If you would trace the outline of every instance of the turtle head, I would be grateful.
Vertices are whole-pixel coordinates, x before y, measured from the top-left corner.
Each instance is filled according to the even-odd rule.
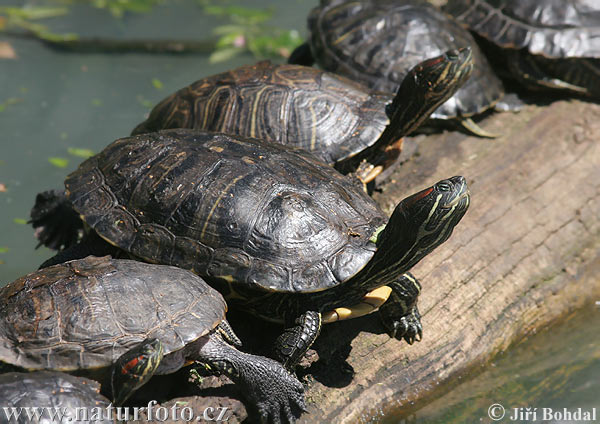
[[[452,49],[439,56],[425,60],[413,67],[404,78],[392,103],[387,106],[387,113],[390,118],[389,137],[398,138],[409,134],[420,126],[431,114],[437,108],[456,93],[469,77],[473,68],[472,52],[470,46],[459,49]]]
[[[470,201],[470,196],[465,178],[461,176],[457,176],[440,181],[434,185],[408,197],[398,204],[384,229],[380,232],[376,238],[377,251],[372,260],[373,264],[372,269],[382,279],[388,280],[406,272],[424,257],[449,238],[454,228],[464,215],[468,208]]]
[[[117,406],[121,406],[128,399],[130,395],[149,380],[155,372],[162,359],[164,352],[164,348],[162,342],[155,338],[145,340],[132,349],[126,352],[118,358],[112,368],[111,383],[112,388],[113,404]]]
[[[473,62],[471,48],[466,46],[465,48],[448,50],[442,55],[422,61],[410,70],[402,82],[400,90],[407,94],[410,93],[414,96],[422,98],[425,103],[432,104],[432,110],[436,108],[452,96],[466,81],[470,76],[473,69]]]

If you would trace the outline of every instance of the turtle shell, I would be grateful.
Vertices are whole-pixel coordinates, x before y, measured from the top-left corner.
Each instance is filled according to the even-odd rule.
[[[316,61],[323,69],[340,74],[365,84],[372,89],[387,92],[395,92],[410,69],[422,60],[439,55],[445,51],[470,46],[475,64],[471,76],[456,94],[434,111],[430,118],[437,119],[449,119],[459,116],[468,117],[482,112],[493,106],[504,94],[503,87],[470,33],[459,24],[427,2],[418,1],[374,0],[355,1],[326,1],[311,11],[308,21],[311,51]]]
[[[30,370],[47,369],[66,371],[107,369],[121,355],[145,339],[155,337],[163,342],[165,355],[183,348],[187,344],[206,334],[223,320],[226,310],[226,305],[221,295],[205,283],[200,277],[179,268],[149,264],[128,260],[115,260],[108,257],[88,257],[36,271],[20,278],[0,289],[0,361]]]
[[[260,290],[287,292],[314,292],[342,283],[363,267],[373,255],[375,246],[369,239],[377,227],[387,222],[387,217],[357,183],[317,160],[307,152],[281,145],[222,134],[179,129],[141,135],[117,140],[97,155],[87,160],[66,179],[67,196],[83,219],[105,240],[147,261],[175,265],[209,277]]]
[[[164,99],[151,112],[149,118],[134,129],[133,135],[173,128],[191,128],[239,135],[303,148],[329,164],[351,157],[375,143],[389,122],[384,106],[392,101],[392,95],[376,93],[346,78],[309,67],[293,65],[275,65],[267,60],[251,66],[246,66],[199,80]]]
[[[447,11],[469,27],[482,38],[489,57],[504,60],[502,66],[506,67],[514,78],[528,88],[561,90],[575,94],[600,98],[600,2],[591,0],[450,0],[446,7]]]
[[[529,53],[555,59],[585,57],[600,58],[600,3],[596,0],[449,0],[445,10],[459,20],[466,23],[472,30],[501,47],[516,49],[527,49]]]
[[[63,415],[72,418],[74,423],[78,411],[85,407],[89,412],[93,408],[100,408],[105,412],[110,406],[110,401],[100,394],[100,384],[88,379],[58,372],[41,371],[32,373],[21,373],[13,372],[0,375],[0,404],[18,408],[26,407],[47,408],[60,407]],[[85,421],[77,420],[76,422],[81,424],[93,422],[99,424],[114,424],[113,419],[101,418],[93,420]]]

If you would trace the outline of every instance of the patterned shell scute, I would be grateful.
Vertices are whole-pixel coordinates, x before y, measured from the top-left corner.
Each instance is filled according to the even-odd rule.
[[[303,292],[318,291],[345,282],[336,278],[340,273],[330,267],[338,262],[328,260],[349,243],[367,251],[355,265],[359,270],[372,255],[369,238],[376,228],[387,221],[386,216],[360,186],[303,151],[257,140],[189,130],[177,129],[131,137],[119,140],[95,157],[85,162],[66,181],[70,199],[77,210],[86,220],[90,210],[95,214],[93,227],[103,238],[145,260],[184,267],[200,274],[266,291]],[[107,190],[117,199],[113,209],[101,216],[93,209],[95,192],[102,198]],[[95,181],[99,169],[105,184],[90,191],[83,182],[92,175]],[[129,221],[122,219],[123,210],[130,215]],[[132,222],[132,227],[122,225],[119,221]],[[182,161],[173,167],[175,156]]]
[[[192,273],[175,267],[153,265],[127,260],[112,260],[108,257],[99,258],[89,257],[37,271],[15,281],[0,290],[0,361],[34,370],[48,368],[67,371],[107,367],[123,353],[148,337],[158,337],[165,345],[165,354],[179,349],[210,331],[225,317],[226,305],[221,295]]]
[[[502,47],[519,49],[527,48],[530,53],[552,58],[574,58],[579,57],[600,58],[600,3],[596,0],[449,0],[446,11],[468,25],[476,32]]]
[[[275,65],[266,61],[251,66],[247,66],[200,80],[166,98],[155,107],[147,120],[136,128],[132,134],[140,134],[170,128],[191,128],[240,135],[302,148],[308,150],[327,163],[333,163],[351,156],[374,144],[389,122],[384,106],[391,101],[391,96],[374,93],[346,78],[307,67],[292,65]]]
[[[456,49],[471,46],[475,66],[470,77],[457,93],[434,111],[431,117],[435,119],[447,119],[458,115],[469,116],[482,112],[495,104],[503,96],[503,88],[500,81],[495,75],[485,57],[468,31],[426,2],[410,0],[401,2],[386,0],[363,0],[329,2],[312,10],[308,22],[311,35],[311,50],[320,65],[325,69],[364,83],[372,89],[391,93],[395,93],[409,70],[423,60],[440,55],[450,49]]]
[[[114,424],[113,420],[105,416],[101,419],[93,420],[75,420],[77,411],[87,407],[89,413],[91,408],[101,408],[104,412],[110,405],[110,401],[100,394],[100,384],[95,381],[84,378],[58,372],[40,371],[32,373],[22,373],[12,372],[0,375],[0,402],[5,406],[20,408],[26,407],[49,408],[60,407],[65,419],[60,422],[76,422],[80,424]],[[66,421],[67,416],[73,421]],[[80,414],[79,418],[84,418]],[[44,420],[39,422],[49,422]]]

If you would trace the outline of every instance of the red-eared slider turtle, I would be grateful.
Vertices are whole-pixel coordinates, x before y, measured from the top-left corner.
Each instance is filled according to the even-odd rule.
[[[390,92],[395,92],[407,73],[414,65],[428,57],[435,56],[447,50],[470,46],[472,50],[474,68],[471,77],[458,92],[431,114],[430,124],[440,124],[457,123],[470,133],[486,137],[496,136],[481,129],[469,118],[493,107],[503,96],[503,87],[471,35],[456,22],[425,1],[411,0],[321,0],[321,4],[312,10],[308,19],[310,40],[291,54],[290,62],[308,65],[315,61],[324,69],[363,83],[375,90]]]
[[[83,219],[101,238],[143,260],[180,266],[203,276],[226,296],[231,305],[270,320],[281,321],[291,326],[284,334],[278,347],[287,366],[291,368],[318,334],[321,313],[325,322],[363,315],[381,306],[382,318],[391,335],[411,342],[420,337],[421,329],[416,302],[421,286],[407,271],[449,237],[469,206],[469,194],[464,177],[455,177],[442,181],[401,201],[389,219],[360,186],[304,151],[277,144],[219,134],[178,129],[119,139],[83,164],[65,180],[67,199]],[[101,247],[85,240],[61,252],[47,264],[90,253]]]
[[[95,381],[59,372],[45,371],[29,373],[10,372],[0,375],[0,404],[4,407],[3,414],[6,420],[0,420],[4,423],[63,423],[72,422],[82,424],[115,424],[114,420],[109,418],[107,412],[111,406],[109,400],[100,394],[100,385]],[[5,414],[12,412],[7,407],[15,408],[12,419]],[[34,408],[39,415],[35,415]]]
[[[449,0],[446,11],[468,26],[473,31],[487,41],[493,56],[505,58],[505,65],[516,79],[527,87],[555,89],[593,97],[600,98],[600,2],[595,0]]]
[[[0,289],[0,362],[32,371],[45,369],[80,374],[84,373],[101,382],[105,390],[110,387],[114,404],[122,405],[132,392],[147,382],[152,375],[173,373],[190,361],[197,361],[217,373],[224,373],[243,388],[243,392],[258,410],[262,418],[273,422],[290,421],[304,408],[303,386],[276,361],[240,352],[225,341],[239,343],[225,319],[226,305],[221,295],[193,273],[174,267],[106,257],[89,257],[42,269],[21,278]]]
[[[393,162],[400,150],[401,138],[419,127],[432,111],[452,95],[470,76],[472,65],[470,48],[450,50],[436,58],[442,51],[429,55],[431,59],[415,61],[404,73],[404,81],[393,89],[396,95],[375,92],[344,77],[312,68],[293,65],[275,65],[267,61],[251,66],[246,66],[200,80],[176,92],[159,103],[151,112],[149,118],[134,129],[133,135],[173,128],[191,128],[244,136],[299,147],[309,151],[325,163],[336,164],[342,171],[352,170],[361,159],[366,158],[376,169],[364,164],[358,175],[363,182],[369,182],[382,170],[385,163]],[[387,155],[382,152],[388,147]]]

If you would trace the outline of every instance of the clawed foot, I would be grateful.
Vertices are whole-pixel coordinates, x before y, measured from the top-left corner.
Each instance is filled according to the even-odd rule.
[[[387,329],[390,337],[400,340],[404,339],[407,343],[411,345],[416,341],[421,341],[422,337],[422,325],[420,321],[421,316],[416,306],[406,314],[397,318],[397,319],[384,313],[380,314],[383,322]]]
[[[294,423],[301,414],[306,411],[306,407],[304,397],[304,386],[293,375],[288,372],[277,362],[267,358],[261,358],[261,362],[260,366],[261,372],[260,378],[254,381],[254,385],[245,393],[256,406],[260,417],[261,423],[266,424]]]

